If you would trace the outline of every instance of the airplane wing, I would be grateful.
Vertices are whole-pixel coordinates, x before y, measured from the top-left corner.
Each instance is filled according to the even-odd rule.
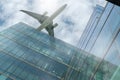
[[[24,10],[19,10],[21,11],[36,19],[41,23],[45,22],[43,21],[48,17],[46,16],[45,16],[32,12]]]
[[[43,22],[40,26],[41,27],[39,27],[36,29],[40,31],[45,28],[50,24],[52,24],[52,20],[49,18]]]
[[[50,18],[52,20],[55,18],[66,8],[67,4],[64,5],[60,8],[54,13],[53,12],[53,16],[52,14]]]
[[[50,24],[52,24],[53,19],[55,18],[66,8],[67,4],[64,5],[60,8],[52,15],[42,23],[40,27],[38,27],[38,31],[39,29],[40,31],[45,28]]]

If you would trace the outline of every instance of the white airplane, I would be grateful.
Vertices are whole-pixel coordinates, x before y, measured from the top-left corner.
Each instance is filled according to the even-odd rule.
[[[45,28],[49,34],[49,35],[54,37],[54,28],[58,26],[58,24],[57,23],[53,24],[53,19],[55,18],[66,8],[67,4],[66,4],[61,7],[52,15],[50,17],[46,16],[47,12],[46,11],[43,15],[35,13],[29,11],[23,10],[19,10],[29,15],[38,20],[41,24],[41,25],[36,29],[40,31]]]

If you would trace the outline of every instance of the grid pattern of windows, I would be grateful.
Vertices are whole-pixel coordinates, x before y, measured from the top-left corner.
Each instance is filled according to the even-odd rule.
[[[80,49],[84,49],[84,50],[89,51],[90,48],[91,48],[91,45],[93,43],[93,40],[91,40],[91,37],[96,29],[96,26],[98,23],[102,13],[103,13],[104,9],[102,6],[96,5],[95,9],[94,10],[93,14],[91,15],[90,19],[82,35],[82,34],[79,42],[79,45],[78,46]],[[91,44],[88,47],[89,41]],[[91,42],[90,41],[91,41]]]
[[[86,52],[72,46],[58,39],[56,39],[47,35],[44,33],[40,32],[29,26],[23,23],[19,23],[5,30],[0,32],[0,80],[1,78],[4,80],[89,80],[89,79],[94,72],[95,67],[96,67],[101,60],[101,59],[94,56]],[[97,77],[93,77],[97,79],[95,80],[109,80],[114,71],[111,71],[111,73],[104,71],[108,71],[107,68],[105,69],[104,67],[108,67],[108,65],[111,66],[111,69],[115,70],[117,66],[113,65],[106,61],[104,61],[102,65],[96,73]],[[102,75],[103,73],[110,76],[104,76]]]
[[[90,53],[95,55],[96,56],[101,58],[101,60],[97,65],[94,70],[93,73],[92,77],[100,77],[99,73],[96,71],[100,70],[100,67],[103,67],[104,60],[105,60],[117,66],[117,67],[113,69],[115,70],[110,69],[113,67],[109,66],[108,67],[108,71],[112,74],[108,74],[106,75],[106,74],[102,72],[103,75],[100,76],[104,76],[109,76],[105,78],[104,79],[107,80],[109,79],[107,78],[112,76],[111,80],[117,80],[120,78],[117,78],[120,73],[119,72],[120,68],[119,70],[120,62],[120,38],[119,34],[120,36],[119,30],[120,32],[120,6],[118,6],[108,2],[105,7],[105,8],[98,21],[97,25],[94,26],[93,23],[90,23],[88,21],[88,25],[87,27],[86,25],[85,32],[81,35],[86,35],[83,37],[81,36],[79,45],[81,46],[77,46],[79,47],[83,50],[84,50]],[[96,24],[96,22],[94,22],[94,18],[96,17],[93,16],[96,11],[94,11],[93,15],[91,17],[90,21],[92,22],[92,21]],[[101,77],[101,79],[99,80],[103,80],[103,79],[103,77]],[[90,28],[89,25],[91,25],[93,25]],[[92,29],[95,28],[94,30]],[[88,30],[88,26],[89,28]]]

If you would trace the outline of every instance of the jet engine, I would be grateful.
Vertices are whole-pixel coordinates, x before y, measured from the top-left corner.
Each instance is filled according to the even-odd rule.
[[[54,28],[58,26],[58,24],[56,23],[52,26],[54,26]]]

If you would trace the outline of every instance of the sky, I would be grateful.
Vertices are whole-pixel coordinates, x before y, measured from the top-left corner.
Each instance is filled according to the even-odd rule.
[[[65,4],[67,4],[67,6],[65,10],[58,16],[54,19],[54,24],[57,23],[58,23],[58,27],[56,28],[55,29],[55,37],[64,41],[75,46],[76,46],[84,29],[85,28],[90,17],[96,5],[98,4],[104,7],[106,3],[106,1],[104,0],[1,0],[0,3],[0,30],[3,30],[19,22],[23,22],[32,26],[35,28],[36,28],[41,24],[38,21],[24,13],[20,12],[20,10],[27,10],[32,11],[37,13],[42,14],[46,11],[48,12],[47,16],[49,16],[53,13],[60,7]],[[45,30],[42,31],[46,32]]]

